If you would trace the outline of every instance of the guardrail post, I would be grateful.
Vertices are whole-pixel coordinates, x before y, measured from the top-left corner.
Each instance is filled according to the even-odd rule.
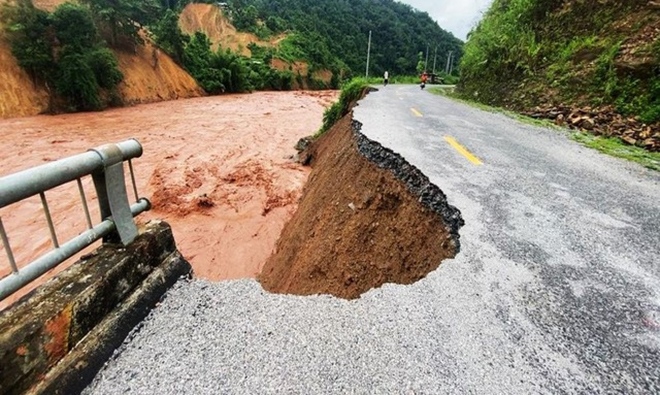
[[[133,187],[137,201],[130,205],[128,200],[123,162],[142,155],[142,147],[137,140],[131,139],[119,143],[102,146],[84,153],[45,164],[0,178],[0,209],[35,195],[40,195],[53,242],[55,248],[26,265],[19,268],[15,261],[8,237],[0,218],[0,238],[8,257],[12,273],[0,278],[0,302],[30,282],[36,279],[101,238],[106,242],[120,243],[127,245],[137,237],[138,231],[133,217],[151,208],[149,201],[144,198],[138,198],[132,166],[129,162]],[[62,243],[58,240],[45,196],[46,191],[72,181],[77,182],[87,222],[88,229],[72,239]],[[80,178],[91,174],[95,185],[101,213],[101,223],[93,225],[91,221],[83,187]]]
[[[120,242],[125,245],[133,241],[138,235],[138,230],[133,219],[128,199],[125,183],[122,150],[115,144],[109,144],[90,150],[97,153],[105,164],[103,169],[92,173],[93,182],[95,186],[100,207],[101,221],[110,218],[115,224],[116,230],[103,238],[103,242],[114,243]]]

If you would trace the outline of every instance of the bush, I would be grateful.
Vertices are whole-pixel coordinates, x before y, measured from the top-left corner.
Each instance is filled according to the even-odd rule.
[[[83,55],[79,53],[72,52],[63,56],[59,62],[59,70],[55,86],[58,93],[67,99],[73,110],[95,110],[100,108],[101,104],[98,93],[99,87],[94,72]]]
[[[50,17],[51,24],[55,31],[56,36],[60,43],[74,49],[79,52],[92,47],[99,42],[98,32],[93,20],[92,15],[88,8],[71,3],[63,3],[54,10]]]
[[[294,77],[292,71],[280,71],[272,68],[270,64],[273,54],[273,49],[265,48],[252,44],[249,47],[253,54],[253,58],[247,58],[235,53],[228,49],[223,51],[220,47],[215,53],[211,49],[211,43],[207,36],[198,31],[190,40],[184,51],[184,66],[198,82],[207,93],[216,94],[227,92],[243,92],[266,89],[279,90],[288,90],[292,87]]]
[[[85,56],[87,63],[93,72],[96,80],[100,88],[112,90],[123,80],[123,74],[119,69],[118,62],[113,52],[106,48],[102,47],[98,47],[86,52]]]
[[[316,137],[320,136],[328,130],[351,110],[351,105],[361,98],[365,91],[369,86],[368,81],[362,78],[355,78],[344,85],[342,88],[339,99],[329,108],[324,112],[323,119],[323,124]]]
[[[155,39],[156,44],[159,46],[173,58],[177,63],[182,64],[185,50],[185,46],[188,42],[190,38],[181,31],[178,22],[178,14],[168,8],[163,16],[151,29]]]
[[[13,7],[5,4],[2,9],[2,22],[5,24],[11,46],[12,52],[18,63],[33,79],[35,83],[41,82],[46,83],[51,81],[56,69],[56,64],[52,54],[51,40],[48,39],[48,32],[51,27],[51,23],[47,12],[35,8],[30,0],[21,0]]]

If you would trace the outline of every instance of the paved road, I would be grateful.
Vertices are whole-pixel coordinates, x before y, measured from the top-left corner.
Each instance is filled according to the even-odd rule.
[[[179,284],[96,379],[88,394],[346,393],[503,394],[557,393],[603,393],[660,394],[660,175],[632,164],[597,153],[572,142],[561,132],[524,125],[502,115],[487,113],[420,90],[417,86],[390,86],[368,96],[354,111],[366,135],[397,151],[431,178],[462,212],[467,225],[461,230],[462,252],[423,280],[411,286],[387,285],[350,302],[325,296],[301,297],[266,294],[251,280],[213,284],[201,281]]]

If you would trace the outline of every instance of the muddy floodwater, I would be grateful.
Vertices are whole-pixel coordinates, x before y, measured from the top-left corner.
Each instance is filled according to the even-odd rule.
[[[141,223],[157,218],[171,223],[179,250],[192,263],[196,277],[216,280],[252,277],[258,274],[270,254],[285,223],[293,214],[309,171],[291,160],[297,140],[318,130],[324,109],[337,98],[336,91],[320,92],[269,92],[188,99],[97,112],[0,120],[0,176],[79,153],[103,144],[136,137],[143,145],[144,155],[134,161],[139,193],[152,201],[154,209],[138,217]],[[19,265],[23,265],[51,248],[51,240],[40,201],[37,197],[0,209],[0,214]],[[71,183],[46,193],[59,241],[63,242],[85,230],[86,224],[76,184]],[[98,210],[91,178],[86,176],[83,182],[94,220],[98,222]],[[0,251],[0,277],[10,271],[7,256]]]

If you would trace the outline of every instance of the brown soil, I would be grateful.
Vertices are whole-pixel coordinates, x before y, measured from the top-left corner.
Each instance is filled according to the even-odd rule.
[[[325,69],[323,70],[319,70],[312,73],[312,78],[325,82],[327,84],[329,84],[333,76],[333,73],[329,70]]]
[[[308,77],[310,77],[309,66],[306,62],[298,61],[291,63],[279,58],[273,58],[271,61],[271,67],[281,71],[290,71],[295,75],[299,75],[303,77],[302,86],[298,81],[296,77],[294,80],[293,89],[309,89],[309,84]],[[318,70],[311,73],[311,78],[312,78],[318,81],[322,81],[326,86],[330,86],[333,75],[332,71],[325,69],[321,70]]]
[[[32,4],[33,3],[35,7],[51,12],[55,10],[59,5],[63,4],[67,0],[32,0]]]
[[[11,49],[5,40],[0,34],[0,118],[31,115],[37,114],[47,108],[48,104],[48,96],[45,90],[35,87],[29,76],[21,69],[16,60],[11,53]],[[0,29],[4,28],[0,24]]]
[[[184,33],[191,35],[199,30],[208,36],[214,50],[221,48],[228,48],[245,56],[251,56],[251,52],[248,48],[249,44],[254,43],[263,47],[276,47],[288,36],[284,33],[267,40],[262,40],[253,34],[239,31],[234,27],[224,14],[221,8],[213,4],[199,4],[191,3],[184,8],[180,15],[179,24]],[[307,78],[309,74],[309,65],[303,61],[296,61],[291,63],[274,57],[270,65],[279,70],[290,70],[295,74]],[[313,73],[313,78],[323,82],[329,86],[333,74],[329,69]],[[294,80],[294,89],[309,89],[308,82],[304,79],[302,86]]]
[[[184,33],[191,35],[197,31],[201,31],[208,36],[213,45],[215,51],[219,46],[223,48],[230,48],[233,52],[238,52],[245,56],[252,55],[247,45],[254,43],[260,46],[265,46],[270,47],[275,46],[287,35],[280,35],[275,37],[268,41],[261,40],[254,34],[242,32],[238,32],[228,19],[224,15],[221,8],[213,4],[200,4],[190,3],[181,12],[179,20],[179,25]]]
[[[409,284],[419,280],[438,267],[442,260],[454,256],[456,252],[455,245],[442,219],[435,213],[424,207],[392,173],[378,167],[358,152],[351,125],[352,113],[345,117],[313,146],[314,168],[307,183],[297,212],[285,227],[277,244],[277,251],[268,260],[259,278],[264,288],[272,292],[306,295],[325,293],[348,299],[355,298],[368,290],[389,282]]]
[[[308,71],[308,64],[304,62],[296,62],[290,63],[282,59],[278,58],[273,58],[271,61],[271,67],[277,70],[284,71],[291,71],[294,75],[292,87],[295,90],[304,90],[309,89],[309,85],[307,79],[306,79]],[[299,81],[299,78],[295,78],[298,75],[302,77],[302,85]]]
[[[168,55],[154,47],[151,43],[147,42],[146,46],[139,46],[135,52],[115,51],[124,79],[119,88],[121,99],[126,104],[144,103],[182,98],[197,97],[203,95],[203,91],[192,77],[174,62]],[[12,54],[7,40],[1,32],[5,28],[0,25],[0,118],[27,116],[48,112],[49,97],[44,87],[35,85],[28,75],[20,68]],[[35,6],[52,12],[63,0],[34,0]],[[7,1],[0,0],[0,5]]]
[[[142,46],[138,46],[136,53],[128,53],[115,50],[120,68],[124,75],[124,79],[119,87],[120,94],[125,104],[147,103],[159,101],[202,96],[204,92],[193,78],[178,65],[165,53],[149,42]]]
[[[164,219],[172,225],[178,248],[193,266],[196,276],[212,280],[253,277],[258,273],[273,249],[283,226],[293,213],[309,170],[290,160],[296,140],[320,128],[324,107],[337,96],[336,92],[265,92],[246,95],[229,95],[164,102],[92,113],[83,113],[0,120],[0,149],[7,154],[0,157],[0,176],[82,152],[92,147],[133,137],[138,139],[144,147],[144,155],[134,161],[140,195],[152,199],[154,210],[141,215],[138,219],[143,222],[153,218]],[[19,264],[23,265],[50,249],[50,239],[38,197],[0,209],[0,213]],[[85,220],[80,208],[78,193],[74,182],[46,193],[60,241],[69,239],[85,229]],[[93,218],[98,218],[93,187],[88,177],[84,181]],[[0,278],[9,272],[8,261],[3,251],[0,255]]]

